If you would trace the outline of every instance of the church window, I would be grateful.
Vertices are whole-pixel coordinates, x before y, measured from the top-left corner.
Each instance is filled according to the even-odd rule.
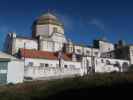
[[[97,66],[98,62],[96,59],[96,64]]]
[[[87,54],[90,55],[90,51],[86,51]]]
[[[101,59],[101,62],[104,63],[104,61],[105,60]]]
[[[56,64],[57,69],[59,66],[59,64]]]
[[[69,47],[71,53],[73,50],[73,48],[71,47]]]
[[[45,67],[48,67],[50,65],[46,64],[45,63]]]
[[[54,27],[53,30],[54,33],[57,33],[58,31],[56,27]]]
[[[44,63],[40,63],[40,67],[44,67]]]
[[[79,49],[76,50],[78,51],[76,52],[81,53],[81,50]]]
[[[65,65],[63,66],[66,68],[69,66]]]
[[[110,54],[108,52],[107,54],[107,58],[110,58]]]
[[[73,69],[75,68],[75,65],[70,65],[70,68]]]
[[[108,48],[108,52],[109,51],[112,49]]]
[[[115,56],[113,52],[111,54],[111,58],[115,58],[113,57]]]
[[[33,62],[29,62],[29,66],[33,66]]]
[[[99,55],[98,54],[98,52],[95,52],[95,56]]]
[[[111,64],[109,60],[106,60],[106,64],[109,65]]]

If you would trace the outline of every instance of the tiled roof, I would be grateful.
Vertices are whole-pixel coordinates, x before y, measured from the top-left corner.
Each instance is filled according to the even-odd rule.
[[[58,60],[58,52],[54,52],[42,51],[33,50],[27,49],[20,49],[20,53],[21,57],[30,58],[34,58],[47,59],[54,60]],[[63,54],[63,58],[64,60],[68,60],[71,61],[72,59],[72,54],[64,53]]]

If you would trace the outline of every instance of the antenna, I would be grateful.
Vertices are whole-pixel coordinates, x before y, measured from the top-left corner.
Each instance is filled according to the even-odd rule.
[[[48,9],[48,13],[52,13],[53,15],[57,16],[57,11],[55,9],[49,10],[51,9]]]
[[[49,9],[48,8],[47,13],[50,13],[52,11]]]
[[[55,13],[57,11],[49,9],[48,8],[47,13]]]

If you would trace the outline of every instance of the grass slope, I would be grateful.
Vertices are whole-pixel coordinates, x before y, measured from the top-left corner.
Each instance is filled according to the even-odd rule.
[[[86,99],[99,97],[106,98],[108,95],[108,97],[119,96],[125,96],[125,93],[127,93],[129,89],[132,90],[133,90],[133,73],[117,73],[113,74],[97,74],[93,76],[88,76],[72,78],[68,78],[64,79],[47,81],[42,81],[28,82],[21,84],[13,85],[9,85],[1,86],[0,89],[0,100],[56,100],[54,99],[62,100],[67,99],[71,100],[80,99],[86,98]]]

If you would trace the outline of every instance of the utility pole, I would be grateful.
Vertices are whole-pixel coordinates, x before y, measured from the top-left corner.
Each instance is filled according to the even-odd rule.
[[[95,56],[93,54],[93,47],[91,47],[91,59],[92,71],[92,75],[96,74],[95,73]]]
[[[60,70],[62,66],[62,62],[63,56],[62,51],[59,51],[58,53],[59,65]]]
[[[89,64],[87,58],[89,56],[85,56],[86,58],[86,63],[87,73],[87,77],[89,74]]]
[[[26,43],[24,43],[24,74],[26,70],[25,61],[25,49]],[[25,79],[25,78],[24,77],[24,79]]]

